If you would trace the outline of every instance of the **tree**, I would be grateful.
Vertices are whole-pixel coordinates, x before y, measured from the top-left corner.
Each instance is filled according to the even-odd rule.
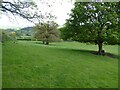
[[[67,27],[65,26],[60,28],[59,27],[59,31],[62,33],[60,34],[62,39],[65,41],[67,41],[72,40],[72,36],[70,36],[70,33],[72,33],[67,31]]]
[[[72,10],[72,14],[71,12],[70,17],[67,21],[65,25],[65,32],[68,32],[64,34],[70,37],[67,38],[72,38],[72,40],[75,40],[81,42],[93,42],[97,44],[99,49],[98,50],[98,54],[101,55],[102,55],[103,50],[102,46],[104,42],[107,42],[109,44],[118,44],[119,39],[118,30],[119,32],[118,25],[119,18],[118,15],[118,6],[119,6],[118,2],[104,2],[100,3],[90,2],[77,2],[74,4],[75,6]],[[112,42],[113,41],[115,42]]]
[[[16,32],[11,32],[8,34],[11,40],[15,43],[17,40],[16,36]]]
[[[63,40],[67,40],[67,35],[65,35],[65,30],[66,32],[65,28],[66,29],[65,27],[60,27],[62,28],[59,28],[60,33],[61,31],[61,36],[60,36]]]
[[[2,42],[2,29],[0,29],[0,42]]]
[[[51,42],[60,41],[59,37],[60,35],[60,33],[58,29],[57,31],[57,26],[58,26],[55,22],[51,21],[52,22],[49,22],[41,24],[36,25],[35,28],[36,31],[35,36],[36,39],[39,40],[43,41],[43,45],[44,44],[48,45],[50,41]]]
[[[3,44],[3,42],[11,40],[10,36],[9,36],[8,32],[4,32],[6,31],[2,29],[0,29],[0,42],[2,42]]]

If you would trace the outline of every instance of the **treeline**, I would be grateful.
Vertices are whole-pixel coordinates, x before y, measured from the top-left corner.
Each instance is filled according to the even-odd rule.
[[[0,37],[1,35],[1,40],[2,42],[9,41],[14,41],[14,42],[18,40],[23,40],[32,41],[30,40],[35,41],[42,41],[44,45],[45,44],[47,45],[51,42],[59,42],[61,40],[60,37],[60,31],[58,29],[58,24],[53,21],[50,22],[49,20],[48,22],[44,23],[37,24],[33,27],[29,28],[24,28],[24,31],[23,29],[19,30],[10,30],[12,31],[8,30],[0,29],[2,33],[1,33]]]

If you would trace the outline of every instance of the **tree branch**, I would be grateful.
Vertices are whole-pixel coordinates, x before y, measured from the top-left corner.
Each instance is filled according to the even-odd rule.
[[[11,12],[14,16],[15,14],[20,16],[24,18],[33,23],[35,23],[31,20],[40,17],[40,16],[36,14],[38,13],[31,14],[31,13],[26,11],[25,13],[24,9],[27,8],[28,8],[32,5],[31,4],[30,2],[20,2],[20,1],[12,3],[13,2],[4,1],[3,0],[0,8],[2,12]],[[33,5],[33,7],[34,7],[34,6]]]

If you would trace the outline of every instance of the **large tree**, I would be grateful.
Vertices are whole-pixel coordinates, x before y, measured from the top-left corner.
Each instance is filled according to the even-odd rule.
[[[57,28],[58,26],[55,22],[51,21],[50,23],[50,21],[46,23],[43,23],[36,25],[34,29],[35,29],[36,33],[35,31],[35,38],[38,40],[43,41],[43,45],[44,44],[48,45],[50,41],[51,42],[60,41],[60,33],[58,29]]]
[[[119,38],[118,31],[119,31],[118,27],[118,23],[119,19],[118,14],[119,8],[118,10],[119,3],[117,2],[103,2],[99,3],[93,2],[77,2],[74,4],[75,6],[72,10],[72,14],[71,12],[70,17],[67,21],[65,25],[65,28],[63,33],[68,37],[66,38],[72,38],[70,39],[75,40],[81,42],[93,42],[97,44],[98,44],[98,54],[101,55],[103,51],[103,50],[102,46],[104,42],[108,43],[109,44],[118,44]]]

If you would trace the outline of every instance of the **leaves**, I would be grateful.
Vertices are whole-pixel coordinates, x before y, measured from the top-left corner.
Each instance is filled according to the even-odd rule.
[[[103,42],[109,42],[107,43],[111,44],[110,41],[111,40],[117,41],[113,43],[118,43],[118,26],[117,28],[118,22],[118,11],[117,13],[118,7],[118,3],[112,2],[104,2],[100,3],[90,2],[77,2],[74,4],[75,6],[72,10],[72,14],[71,12],[70,17],[67,21],[65,25],[65,29],[66,28],[63,33],[64,33],[69,40],[72,36],[73,41],[74,40],[82,42],[99,42],[99,40]],[[107,32],[107,34],[109,33],[109,35],[106,35]],[[111,31],[113,32],[109,32],[110,31]],[[115,38],[110,38],[113,37]]]
[[[45,23],[36,25],[35,27],[36,33],[35,34],[35,38],[38,40],[51,42],[60,41],[60,33],[58,29],[57,31],[57,27],[58,25],[54,22],[53,21],[51,22]]]

